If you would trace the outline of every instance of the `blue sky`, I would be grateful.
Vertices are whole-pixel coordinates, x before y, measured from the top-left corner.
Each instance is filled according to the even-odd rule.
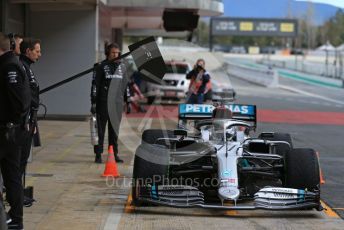
[[[239,17],[262,18],[284,18],[288,15],[288,11],[291,12],[292,16],[298,18],[304,17],[306,13],[309,6],[309,0],[303,1],[299,0],[295,1],[283,0],[224,0],[225,9],[224,16],[229,17]],[[332,16],[335,14],[338,9],[339,4],[344,6],[344,0],[314,0],[314,23],[318,25],[322,24]],[[333,4],[325,4],[322,2],[331,3]],[[333,6],[334,3],[337,7]]]
[[[337,7],[344,8],[344,0],[312,0],[312,2],[323,3],[332,5]],[[298,1],[308,1],[306,0],[295,0]]]

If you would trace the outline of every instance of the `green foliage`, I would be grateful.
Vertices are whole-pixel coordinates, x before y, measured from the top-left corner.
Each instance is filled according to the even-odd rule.
[[[337,46],[342,44],[343,42],[344,44],[344,13],[342,9],[339,9],[336,14],[325,23],[320,30],[324,33],[327,33],[324,35],[324,39],[322,42],[326,39],[326,40],[330,41],[333,45]]]

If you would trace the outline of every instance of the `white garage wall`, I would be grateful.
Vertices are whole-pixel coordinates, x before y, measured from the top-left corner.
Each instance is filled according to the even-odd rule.
[[[92,67],[96,60],[96,9],[91,10],[73,11],[46,11],[30,12],[30,36],[42,39],[42,56],[38,63],[34,64],[33,68],[42,89],[66,78]],[[90,98],[91,74],[88,75],[41,95],[41,100],[48,108],[48,115],[85,115],[89,114],[90,104]]]

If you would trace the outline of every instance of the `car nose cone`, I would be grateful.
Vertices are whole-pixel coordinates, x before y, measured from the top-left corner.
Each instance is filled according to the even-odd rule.
[[[240,192],[238,188],[230,186],[226,187],[222,187],[218,190],[218,194],[221,200],[237,200],[239,198]]]

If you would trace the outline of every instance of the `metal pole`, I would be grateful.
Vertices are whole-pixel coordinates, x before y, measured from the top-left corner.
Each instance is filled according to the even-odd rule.
[[[213,37],[212,30],[213,18],[210,19],[209,34],[209,51],[212,52],[213,44]]]
[[[326,68],[325,75],[327,78],[328,76],[328,50],[327,49],[325,50],[326,54],[325,67]]]
[[[338,77],[340,80],[343,76],[343,59],[342,52],[340,49],[338,52],[339,57],[338,55],[338,62],[339,60],[338,66],[339,64],[338,69]]]
[[[337,64],[338,60],[338,52],[336,48],[335,53],[335,60],[333,64],[334,68],[334,78],[338,78]]]

